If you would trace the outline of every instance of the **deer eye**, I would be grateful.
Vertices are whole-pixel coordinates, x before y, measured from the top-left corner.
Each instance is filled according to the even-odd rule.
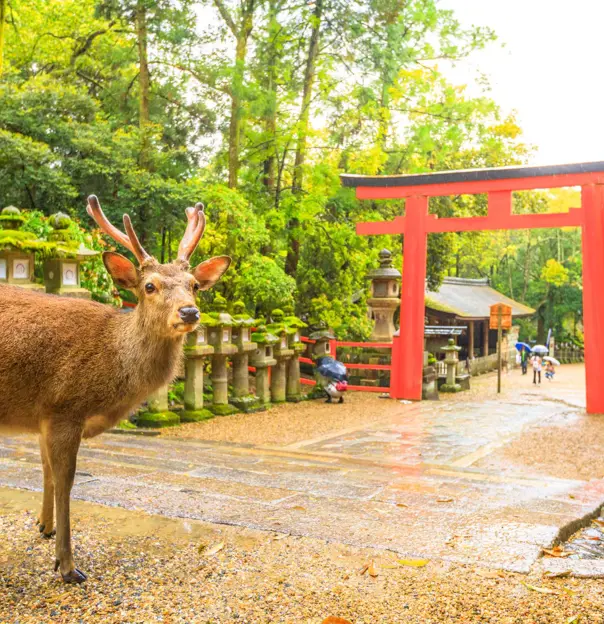
[[[199,284],[196,281],[193,285],[193,290],[194,292],[198,292],[200,288]]]
[[[154,284],[152,283],[148,283],[146,284],[145,285],[145,290],[147,294],[151,294],[156,291],[156,288]]]

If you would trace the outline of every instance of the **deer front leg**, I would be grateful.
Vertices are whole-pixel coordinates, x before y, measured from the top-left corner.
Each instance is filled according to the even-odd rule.
[[[39,441],[41,458],[43,469],[43,498],[42,509],[38,519],[39,530],[44,538],[51,538],[55,533],[54,528],[54,496],[55,496],[52,472],[49,461],[44,437],[41,435]]]
[[[74,427],[73,423],[61,423],[62,426],[50,425],[45,434],[46,448],[54,482],[56,510],[56,553],[55,570],[59,569],[63,580],[68,583],[80,583],[86,580],[86,575],[75,567],[72,554],[70,522],[70,496],[76,469],[76,460],[81,438],[81,428]]]

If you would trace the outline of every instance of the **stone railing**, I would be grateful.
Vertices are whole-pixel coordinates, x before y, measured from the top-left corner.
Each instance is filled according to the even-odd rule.
[[[559,360],[563,364],[584,362],[584,349],[570,344],[560,343],[555,346],[555,358]]]

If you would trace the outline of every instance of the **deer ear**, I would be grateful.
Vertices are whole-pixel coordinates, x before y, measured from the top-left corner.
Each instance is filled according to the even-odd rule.
[[[221,278],[228,268],[231,262],[231,258],[227,256],[218,256],[205,261],[196,266],[191,272],[199,284],[201,290],[207,290],[210,288]]]
[[[118,253],[114,252],[103,252],[103,261],[106,268],[117,285],[126,289],[134,289],[139,281],[137,270],[133,263],[125,257]]]

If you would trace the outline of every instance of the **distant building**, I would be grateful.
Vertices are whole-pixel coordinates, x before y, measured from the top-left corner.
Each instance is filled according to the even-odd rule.
[[[500,293],[490,286],[488,278],[476,279],[446,277],[438,291],[426,291],[425,304],[426,350],[439,356],[441,346],[445,346],[450,336],[456,337],[458,345],[462,347],[460,359],[485,356],[496,351],[497,339],[497,330],[489,330],[490,305],[502,303],[512,306],[512,318],[521,318],[533,315],[535,310]],[[460,333],[459,326],[465,327]],[[451,328],[448,333],[447,327]]]

